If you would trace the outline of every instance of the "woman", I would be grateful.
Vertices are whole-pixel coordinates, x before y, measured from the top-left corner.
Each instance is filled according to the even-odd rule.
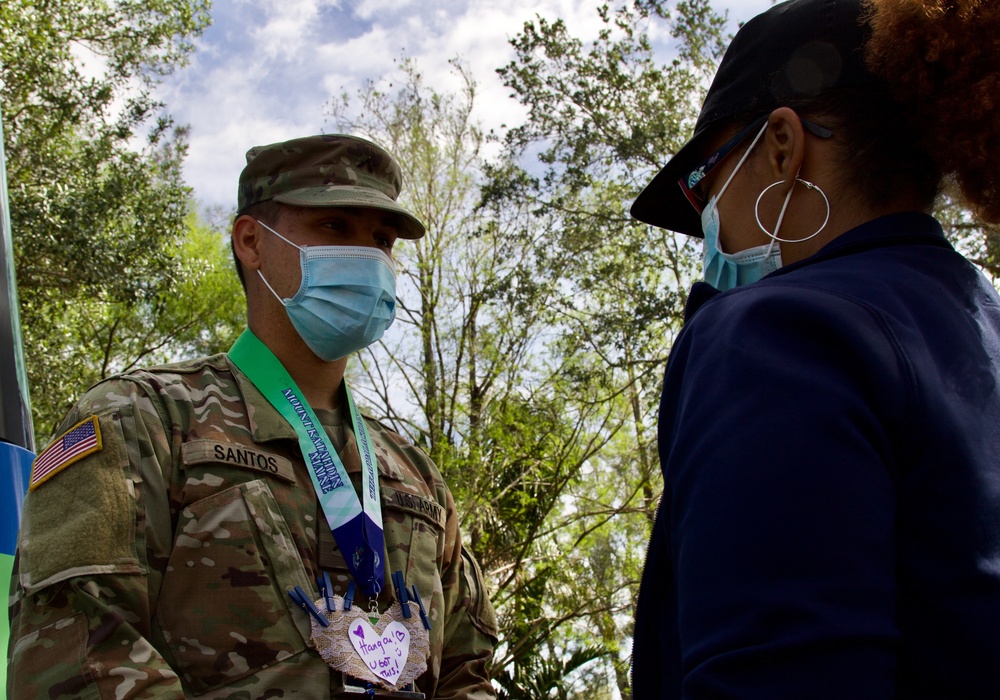
[[[661,401],[659,437],[664,484],[637,605],[633,657],[634,699],[1000,698],[1000,300],[990,283],[948,244],[930,213],[944,182],[956,182],[966,203],[987,222],[1000,221],[1000,76],[1000,4],[992,0],[794,0],[773,7],[744,25],[729,47],[705,101],[694,135],[636,200],[631,213],[644,222],[705,238],[705,281],[692,288],[684,328],[670,357]]]

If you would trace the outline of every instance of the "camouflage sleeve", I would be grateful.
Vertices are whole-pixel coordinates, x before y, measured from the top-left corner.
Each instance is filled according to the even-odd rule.
[[[444,593],[444,609],[448,612],[445,620],[444,641],[438,687],[434,696],[436,700],[466,699],[473,700],[487,700],[497,697],[489,678],[489,669],[497,639],[497,623],[480,568],[471,554],[463,547],[458,529],[456,512],[451,493],[447,492],[446,552],[441,576]]]
[[[147,549],[148,527],[162,521],[167,495],[160,464],[170,464],[169,443],[163,433],[163,421],[149,396],[134,382],[115,379],[95,386],[68,416],[59,434],[96,415],[100,448],[69,463],[32,489],[25,501],[14,576],[11,583],[8,697],[14,700],[37,698],[176,698],[184,696],[179,679],[151,641],[151,615],[161,575]]]

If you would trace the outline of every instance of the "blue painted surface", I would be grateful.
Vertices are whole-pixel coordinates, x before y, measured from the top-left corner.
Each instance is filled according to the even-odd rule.
[[[13,444],[0,442],[0,599],[7,600],[7,594],[13,562],[23,500],[27,490],[34,453]],[[0,698],[5,694],[6,682],[6,661],[9,632],[8,616],[5,604],[0,614]]]
[[[27,491],[34,454],[30,451],[13,444],[0,442],[0,554],[14,555],[23,499]]]

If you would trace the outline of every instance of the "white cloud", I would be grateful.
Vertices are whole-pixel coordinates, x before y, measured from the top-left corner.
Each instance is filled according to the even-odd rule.
[[[390,17],[397,16],[401,10],[406,10],[410,8],[415,4],[413,0],[363,0],[357,4],[354,10],[355,14],[359,17],[368,20],[377,20],[384,17]],[[426,11],[426,4],[421,8],[418,4],[417,12]]]
[[[302,48],[311,43],[310,36],[314,28],[322,4],[321,0],[285,0],[279,4],[267,2],[258,4],[258,8],[268,13],[267,19],[252,30],[250,37],[255,42],[252,49],[258,58],[265,57],[271,59],[296,59],[301,57]]]
[[[285,0],[280,4],[267,0],[216,0],[213,9],[214,22],[199,42],[191,65],[169,78],[159,94],[177,121],[191,125],[190,151],[184,174],[199,200],[208,205],[234,206],[238,174],[245,163],[243,153],[251,146],[333,129],[323,109],[330,97],[345,92],[352,95],[367,80],[391,75],[401,55],[415,58],[427,83],[440,91],[454,90],[460,85],[448,61],[459,56],[478,84],[476,116],[488,129],[519,123],[526,111],[511,98],[495,71],[515,56],[508,40],[522,30],[524,23],[540,15],[548,19],[562,19],[576,37],[593,38],[601,26],[594,4],[570,0],[441,0],[432,3],[409,0]],[[726,0],[733,26],[770,6],[769,0]],[[649,28],[658,36],[667,30],[662,22]]]

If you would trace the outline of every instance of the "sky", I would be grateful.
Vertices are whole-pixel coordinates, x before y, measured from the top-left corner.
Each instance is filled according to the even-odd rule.
[[[394,75],[395,63],[404,55],[415,60],[428,85],[440,91],[454,90],[460,84],[448,61],[457,58],[465,64],[478,86],[474,117],[488,130],[517,125],[525,115],[494,72],[515,57],[508,41],[536,16],[564,20],[572,33],[585,39],[593,38],[601,25],[595,0],[279,0],[213,0],[212,24],[199,39],[189,64],[165,79],[157,94],[177,123],[190,126],[189,151],[183,174],[201,208],[234,209],[238,177],[250,147],[313,134],[337,131],[325,107],[332,96],[355,93],[367,81]],[[770,6],[770,0],[716,0],[715,9],[728,12],[731,29]],[[670,51],[666,23],[657,20],[648,29],[665,62]]]

